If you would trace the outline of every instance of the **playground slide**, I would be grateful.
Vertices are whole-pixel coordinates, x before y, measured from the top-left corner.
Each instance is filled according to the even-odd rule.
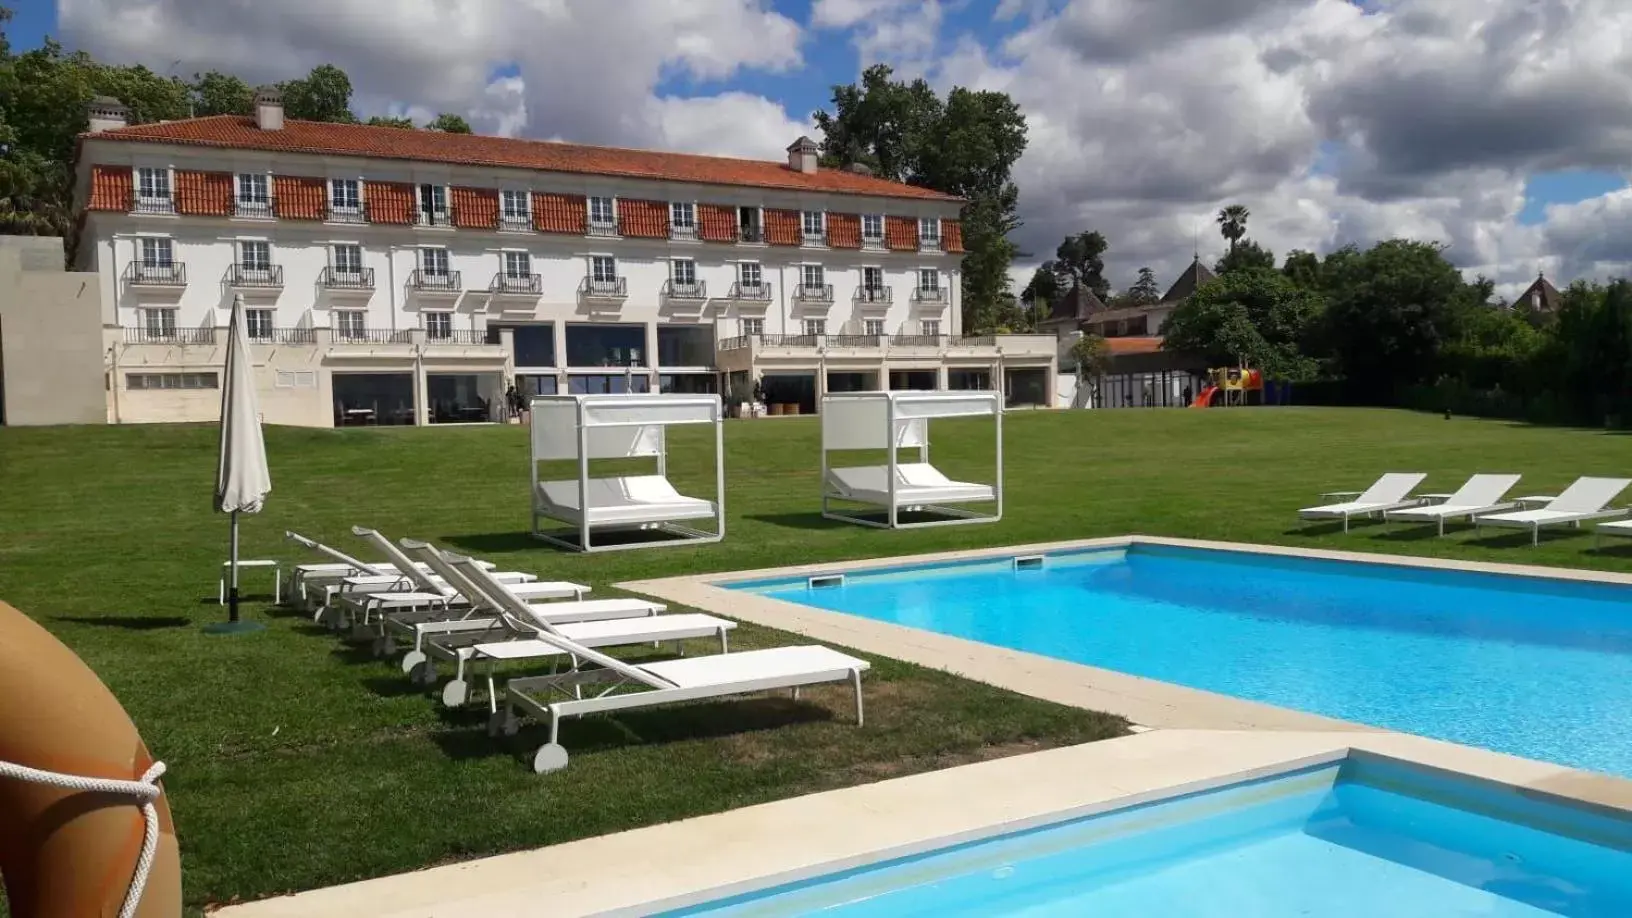
[[[1209,385],[1202,390],[1191,404],[1190,408],[1203,408],[1210,407],[1211,402],[1218,390],[1216,386]]]

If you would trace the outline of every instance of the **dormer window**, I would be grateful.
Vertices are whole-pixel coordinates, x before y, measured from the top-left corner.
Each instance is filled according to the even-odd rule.
[[[601,196],[588,198],[588,233],[593,236],[614,236],[618,234],[615,201],[612,197]]]
[[[884,244],[884,216],[877,214],[866,214],[861,216],[861,229],[863,246],[873,248],[881,248]]]
[[[138,213],[174,213],[174,207],[169,168],[151,167],[143,167],[136,170],[134,211]]]
[[[451,222],[447,199],[447,190],[444,185],[425,183],[418,186],[418,208],[416,212],[416,222],[423,226],[450,226]]]
[[[803,239],[806,244],[817,245],[822,245],[826,244],[825,229],[825,213],[818,211],[803,211],[802,216],[802,229]]]
[[[673,202],[670,206],[670,234],[673,239],[697,239],[697,232],[695,206],[692,202]]]
[[[354,223],[363,221],[363,214],[360,179],[340,179],[331,179],[328,212],[328,219],[332,222]]]
[[[529,231],[532,227],[530,200],[530,192],[523,190],[502,190],[500,196],[500,229],[510,231]]]
[[[919,223],[919,248],[926,250],[938,250],[940,246],[940,218],[920,218]]]
[[[267,218],[272,216],[272,208],[269,176],[264,173],[243,173],[236,176],[236,192],[233,215],[241,217]]]

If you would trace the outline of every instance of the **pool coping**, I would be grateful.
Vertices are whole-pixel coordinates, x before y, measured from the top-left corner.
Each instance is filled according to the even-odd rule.
[[[1383,564],[1401,568],[1498,574],[1554,581],[1632,585],[1632,575],[1531,565],[1479,562],[1282,546],[1131,535],[690,575],[618,583],[619,589],[945,672],[1052,702],[1120,715],[1141,729],[1280,730],[1399,735],[1394,731],[1262,703],[900,625],[825,610],[729,588],[722,585],[764,580],[1007,558],[1020,555],[1123,548],[1144,545],[1224,551],[1267,556]],[[1553,781],[1555,793],[1582,802],[1632,810],[1632,780],[1545,763],[1568,774]],[[1464,745],[1471,754],[1520,761],[1518,757]]]

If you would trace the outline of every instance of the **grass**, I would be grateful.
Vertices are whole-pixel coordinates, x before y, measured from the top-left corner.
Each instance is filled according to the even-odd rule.
[[[522,756],[540,741],[536,728],[504,743],[488,739],[480,715],[442,712],[395,670],[260,602],[247,609],[272,627],[254,637],[209,638],[198,627],[224,615],[215,602],[215,572],[226,549],[227,521],[209,510],[216,434],[208,427],[0,429],[0,597],[35,616],[81,654],[121,699],[171,773],[166,778],[179,829],[188,899],[194,908],[536,846],[917,771],[1120,733],[1118,719],[1056,706],[884,659],[868,677],[868,727],[853,728],[844,688],[745,703],[713,704],[569,723],[562,732],[574,762],[564,773],[533,776]],[[1006,418],[1007,509],[1001,524],[895,533],[827,523],[816,514],[818,426],[814,419],[731,422],[727,430],[729,531],[724,544],[582,557],[559,554],[528,538],[526,439],[520,427],[330,431],[268,430],[275,489],[262,515],[245,518],[243,556],[307,560],[280,537],[286,527],[353,549],[352,523],[433,540],[519,568],[593,583],[601,596],[617,580],[1135,532],[1632,571],[1632,554],[1587,552],[1589,537],[1564,537],[1530,549],[1523,534],[1435,539],[1425,530],[1301,528],[1291,513],[1322,490],[1362,486],[1386,469],[1429,471],[1429,487],[1452,487],[1473,471],[1523,472],[1522,492],[1546,492],[1582,475],[1632,472],[1632,441],[1618,435],[1370,410],[1255,409],[1234,411],[1023,412]],[[987,427],[938,421],[935,460],[950,473],[989,471]],[[682,489],[708,487],[707,442],[693,430],[672,437],[671,471]],[[744,625],[732,643],[744,647],[788,641],[788,636]],[[269,593],[266,571],[248,572],[246,589]]]

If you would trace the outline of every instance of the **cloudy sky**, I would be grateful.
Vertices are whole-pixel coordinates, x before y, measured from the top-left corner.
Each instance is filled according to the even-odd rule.
[[[351,74],[363,113],[458,111],[483,132],[779,159],[837,83],[853,81],[864,65],[882,60],[945,88],[956,84],[1007,91],[1021,104],[1030,122],[1030,148],[1017,168],[1025,223],[1017,241],[1038,260],[1067,233],[1095,228],[1109,237],[1112,282],[1126,286],[1140,265],[1153,265],[1165,281],[1186,263],[1198,237],[1203,257],[1216,257],[1223,245],[1210,218],[1223,203],[1240,202],[1252,210],[1249,234],[1280,254],[1400,235],[1442,241],[1466,272],[1492,275],[1510,295],[1543,268],[1555,281],[1632,272],[1632,3],[1615,0],[471,0],[57,0],[16,0],[15,43],[26,47],[48,32],[102,57],[184,74],[218,67],[268,82],[332,61]]]

